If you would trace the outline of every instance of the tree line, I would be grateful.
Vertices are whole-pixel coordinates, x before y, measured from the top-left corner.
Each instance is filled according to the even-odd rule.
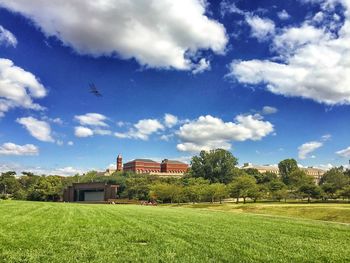
[[[123,198],[141,200],[149,200],[166,203],[199,202],[221,202],[227,198],[233,198],[238,204],[241,200],[245,203],[248,199],[254,202],[258,200],[286,201],[288,199],[306,199],[309,203],[312,199],[327,200],[346,199],[350,200],[350,170],[339,167],[328,170],[322,177],[318,185],[314,184],[314,179],[299,168],[295,159],[288,159],[281,161],[278,166],[280,176],[272,172],[261,173],[254,168],[243,169],[237,168],[238,160],[230,152],[222,149],[203,151],[198,155],[192,158],[189,171],[181,178],[163,178],[155,175],[145,174],[136,174],[128,172],[116,172],[109,176],[101,176],[95,171],[91,171],[85,174],[65,177],[54,175],[38,175],[28,172],[24,172],[18,177],[14,171],[5,172],[0,175],[0,199],[11,198],[21,200],[46,201],[60,201],[65,188],[73,183],[84,182],[103,182],[119,185],[118,192],[118,197]]]

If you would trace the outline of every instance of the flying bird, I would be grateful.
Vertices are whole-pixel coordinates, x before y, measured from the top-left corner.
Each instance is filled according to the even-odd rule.
[[[99,92],[94,83],[91,83],[89,84],[90,88],[90,93],[91,93],[98,97],[102,97],[102,94]]]

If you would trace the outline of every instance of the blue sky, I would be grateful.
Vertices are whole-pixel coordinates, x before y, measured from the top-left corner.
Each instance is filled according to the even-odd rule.
[[[94,169],[103,170],[115,161],[116,154],[122,153],[125,161],[143,157],[158,159],[173,158],[185,161],[202,149],[226,148],[239,158],[239,163],[274,164],[285,158],[295,158],[304,166],[328,167],[347,164],[350,157],[350,63],[350,0],[240,1],[128,1],[109,0],[96,2],[55,0],[42,4],[43,0],[0,0],[0,170],[9,169],[68,174]],[[98,98],[89,92],[89,83],[94,83],[103,96]]]

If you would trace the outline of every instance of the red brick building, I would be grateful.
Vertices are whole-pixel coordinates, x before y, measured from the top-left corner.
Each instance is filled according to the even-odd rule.
[[[184,163],[179,161],[173,160],[164,159],[161,164],[161,173],[167,173],[182,174],[188,171],[188,165]]]
[[[161,171],[160,167],[160,163],[154,161],[149,159],[136,159],[134,160],[124,164],[123,169],[125,171],[129,171],[137,173],[160,173]]]
[[[170,174],[179,175],[183,175],[188,169],[188,165],[179,161],[173,160],[164,159],[161,163],[148,159],[135,159],[135,160],[125,163],[122,168],[124,171],[128,171],[136,173],[148,173],[162,175],[172,175]],[[121,155],[118,155],[117,162],[117,170],[118,172],[122,163]]]

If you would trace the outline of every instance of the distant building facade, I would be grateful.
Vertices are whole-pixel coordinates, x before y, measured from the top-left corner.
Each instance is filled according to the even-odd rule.
[[[63,201],[68,202],[106,202],[112,199],[116,199],[117,197],[118,185],[113,185],[105,183],[73,183],[73,185],[68,187],[64,190],[63,197]]]
[[[136,173],[158,173],[161,171],[160,167],[160,163],[154,161],[149,159],[135,159],[135,160],[128,162],[123,165],[123,169],[124,171],[128,171]]]
[[[117,171],[127,171],[136,173],[141,174],[149,173],[149,174],[169,176],[174,175],[183,175],[189,168],[188,164],[175,160],[171,160],[165,159],[160,163],[150,159],[136,159],[132,161],[126,163],[120,168],[122,164],[122,159],[121,155],[118,155],[117,162]]]
[[[254,165],[250,163],[246,163],[242,168],[243,169],[247,169],[252,168],[257,170],[261,173],[271,172],[279,176],[279,169],[277,166],[267,165]],[[313,182],[314,180],[315,184],[319,184],[321,178],[325,173],[326,171],[324,170],[312,167],[307,167],[309,168],[299,168],[302,170],[309,176],[313,177]]]
[[[322,176],[324,175],[326,171],[324,170],[312,167],[307,167],[309,168],[301,168],[307,175],[312,176],[315,183],[316,184],[318,185]]]
[[[279,168],[277,166],[267,165],[256,165],[249,163],[245,163],[242,169],[255,169],[259,171],[260,173],[264,173],[269,172],[273,173],[277,175],[279,175]]]

